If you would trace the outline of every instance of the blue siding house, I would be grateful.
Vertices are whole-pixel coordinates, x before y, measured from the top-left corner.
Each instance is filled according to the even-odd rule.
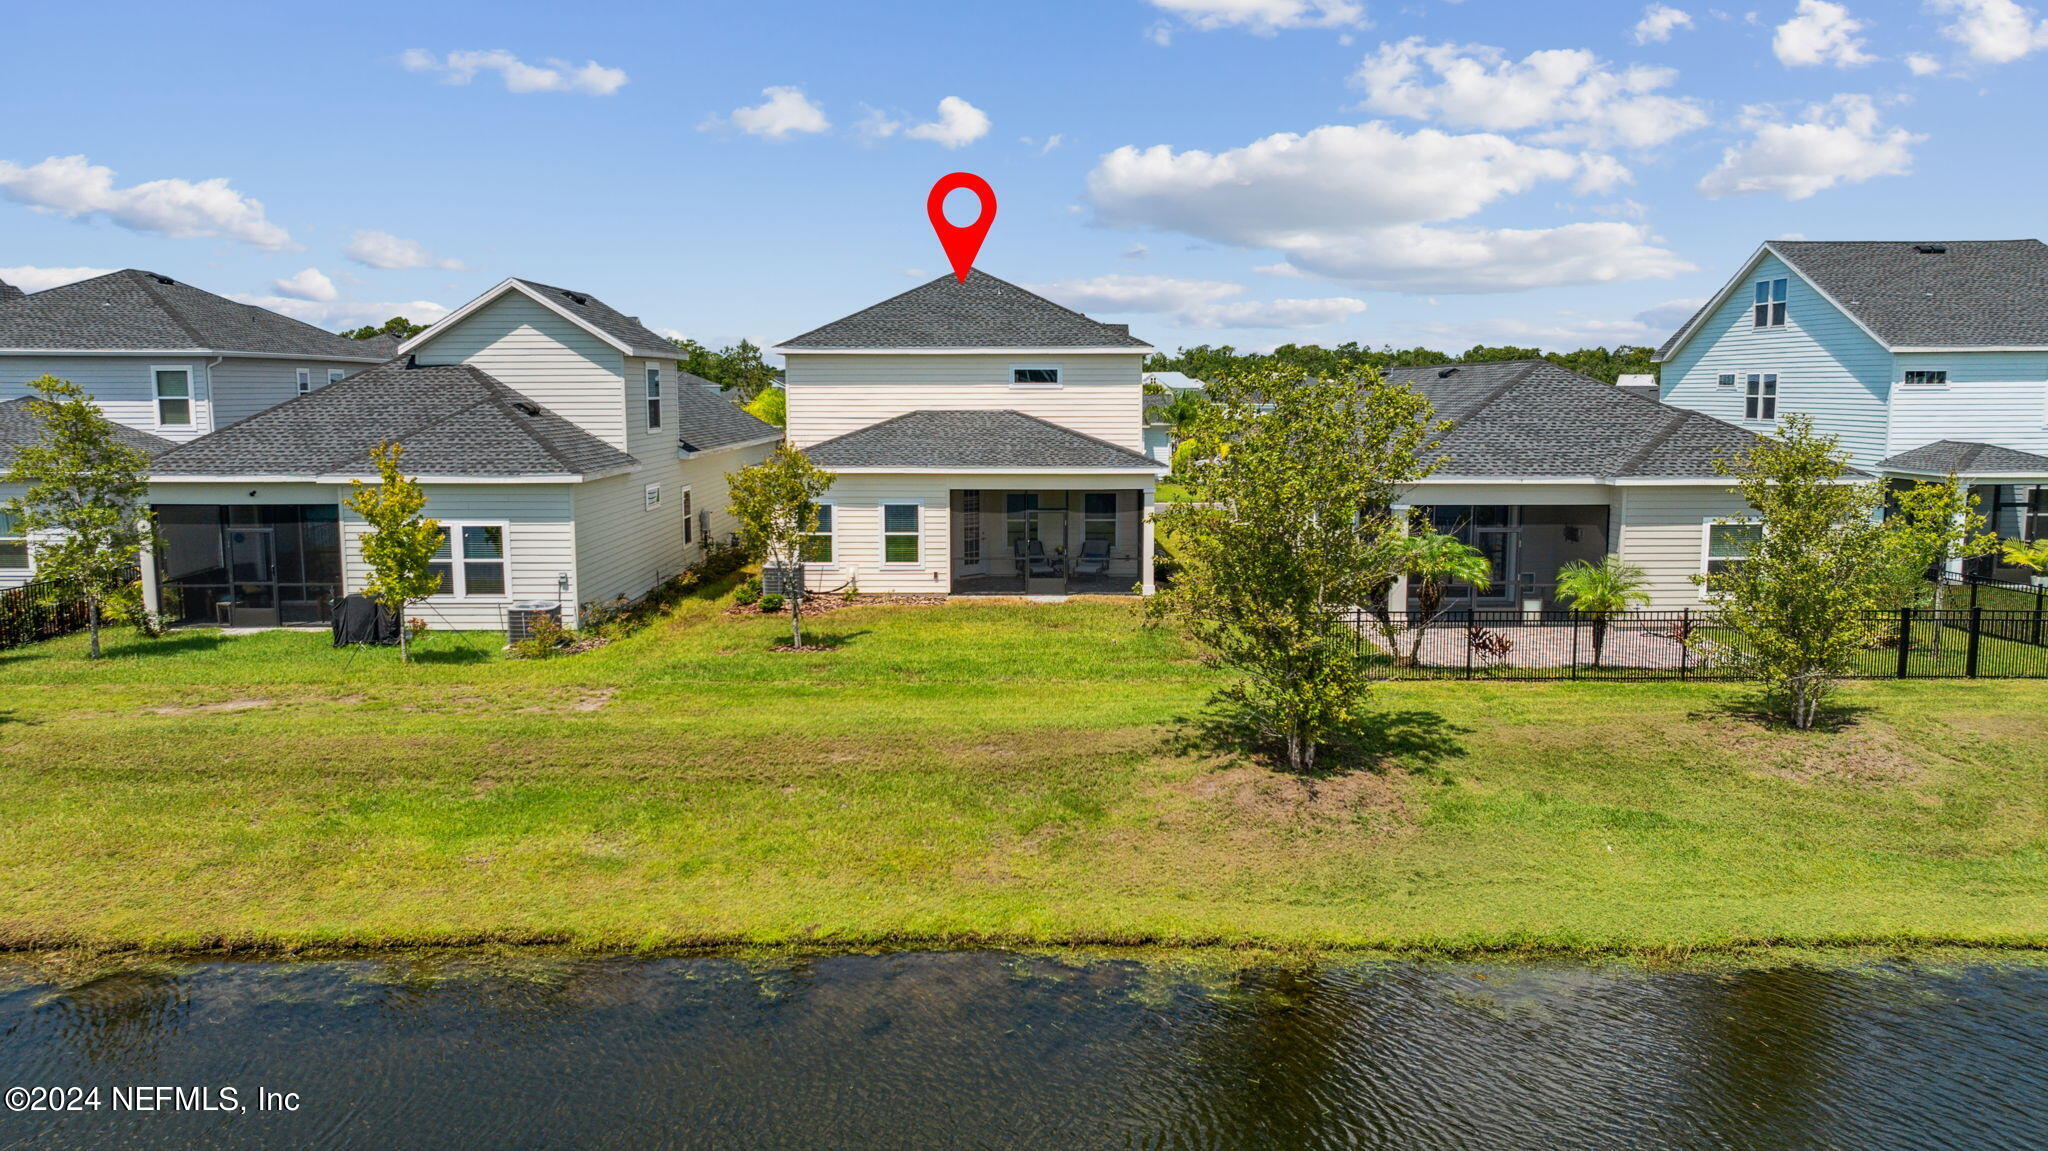
[[[1819,432],[1837,437],[1858,467],[1899,480],[1957,477],[1973,485],[2000,536],[2030,540],[2048,536],[2048,244],[2029,241],[1878,242],[1770,241],[1761,246],[1729,281],[1659,350],[1662,400],[1767,434],[1793,412],[1810,416]],[[2021,578],[2023,571],[1997,570],[2004,578]]]

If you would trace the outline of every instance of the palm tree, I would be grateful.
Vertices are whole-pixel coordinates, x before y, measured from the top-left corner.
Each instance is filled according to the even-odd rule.
[[[1419,610],[1413,622],[1414,641],[1406,662],[1410,667],[1417,664],[1427,628],[1441,610],[1445,592],[1451,583],[1465,583],[1483,591],[1491,584],[1491,565],[1484,553],[1449,534],[1427,532],[1406,537],[1400,562],[1403,573],[1417,581],[1416,598]]]
[[[1581,559],[1565,565],[1559,572],[1556,595],[1576,611],[1592,619],[1593,667],[1600,667],[1609,621],[1614,614],[1648,603],[1651,597],[1646,590],[1649,580],[1643,568],[1623,562],[1610,552],[1597,565]]]

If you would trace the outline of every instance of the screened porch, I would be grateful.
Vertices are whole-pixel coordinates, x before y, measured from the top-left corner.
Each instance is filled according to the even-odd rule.
[[[952,525],[951,592],[957,595],[1136,594],[1144,548],[1144,492],[1140,489],[1079,490],[955,489],[949,493]]]

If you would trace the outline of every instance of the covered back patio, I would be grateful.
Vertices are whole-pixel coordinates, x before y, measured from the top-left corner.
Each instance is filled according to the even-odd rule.
[[[1140,488],[1079,489],[957,488],[949,492],[951,531],[950,593],[957,595],[1136,595],[1142,580],[1142,557],[1146,552],[1146,492]]]
[[[1564,607],[1555,597],[1559,571],[1573,561],[1599,562],[1609,549],[1611,511],[1607,504],[1520,504],[1440,503],[1424,505],[1419,498],[1413,506],[1417,527],[1450,535],[1484,553],[1494,574],[1486,589],[1454,582],[1444,596],[1445,608],[1540,611]],[[1394,601],[1416,611],[1418,581],[1410,579]]]

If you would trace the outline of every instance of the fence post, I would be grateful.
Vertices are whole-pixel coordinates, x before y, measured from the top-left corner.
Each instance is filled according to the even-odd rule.
[[[1978,664],[1980,645],[1981,619],[1981,608],[1973,605],[1969,610],[1968,618],[1969,624],[1969,635],[1966,658],[1966,677],[1976,678],[1978,674]]]
[[[1899,629],[1899,651],[1895,678],[1902,679],[1908,678],[1911,635],[1911,626],[1912,608],[1903,606],[1900,610]]]
[[[1970,600],[1969,607],[1974,610],[1979,606],[1979,589],[1980,585],[1975,581],[1971,580],[1968,585],[1970,590]]]
[[[1682,620],[1679,632],[1679,642],[1681,659],[1680,664],[1680,677],[1681,681],[1687,680],[1689,673],[1689,641],[1691,630],[1691,616],[1690,607],[1682,609]]]
[[[1473,679],[1474,663],[1474,643],[1477,633],[1478,623],[1475,617],[1468,613],[1467,628],[1467,645],[1464,679],[1469,680]]]
[[[1579,612],[1575,609],[1570,612],[1572,632],[1572,647],[1569,668],[1569,677],[1572,681],[1577,679],[1579,656]]]
[[[2036,604],[2033,623],[2033,645],[2042,647],[2043,641],[2043,625],[2044,615],[2048,615],[2048,589],[2036,590]]]

